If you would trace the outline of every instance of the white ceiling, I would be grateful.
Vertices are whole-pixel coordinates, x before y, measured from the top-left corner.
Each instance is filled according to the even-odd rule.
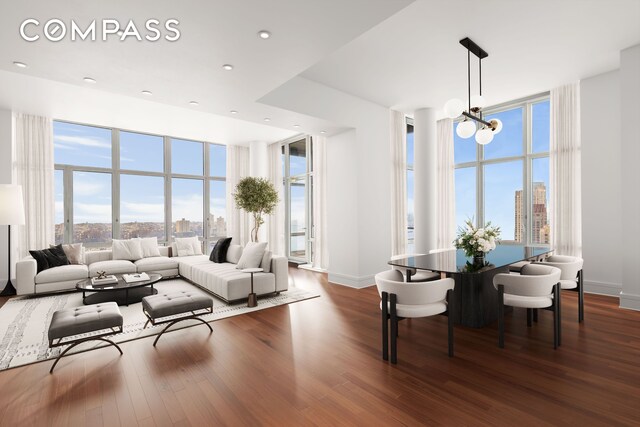
[[[212,119],[221,132],[210,131],[210,136],[221,143],[233,133],[232,141],[273,140],[296,133],[338,132],[343,124],[331,123],[258,103],[259,98],[297,75],[335,50],[409,4],[412,0],[325,0],[319,1],[279,0],[190,0],[186,1],[118,0],[91,2],[84,0],[49,1],[33,0],[7,3],[3,1],[0,8],[0,70],[4,70],[0,95],[0,105],[26,111],[33,110],[33,85],[47,92],[59,93],[61,83],[82,88],[83,92],[73,91],[80,99],[62,99],[51,97],[38,97],[38,109],[49,112],[55,117],[86,113],[85,99],[99,105],[102,98],[109,98],[107,107],[119,109],[114,115],[145,116],[140,103],[154,103],[197,112],[225,116]],[[19,26],[27,18],[39,19],[42,25],[51,18],[59,18],[69,26],[72,19],[83,27],[95,19],[117,18],[124,26],[131,18],[141,30],[147,19],[179,19],[180,41],[139,42],[133,38],[120,42],[115,36],[108,42],[70,41],[68,37],[56,43],[43,39],[28,44],[19,36]],[[264,28],[274,35],[268,40],[261,40],[256,33]],[[10,77],[11,73],[46,79],[51,82]],[[245,135],[242,131],[244,120],[255,123]],[[162,121],[176,111],[168,109],[155,120]],[[82,80],[86,75],[94,78],[98,83],[90,86]],[[27,69],[15,68],[13,61],[28,63]],[[221,66],[227,63],[235,65],[234,71],[224,71]],[[153,91],[152,98],[141,95],[142,90]],[[192,100],[200,102],[196,108],[187,104]],[[272,118],[268,125],[262,120],[266,117]],[[238,110],[238,115],[231,115],[229,110]],[[112,93],[122,97],[113,99]]]
[[[483,93],[491,105],[546,91],[557,86],[618,68],[620,50],[640,43],[640,0],[547,0],[525,1],[501,0],[465,0],[433,1],[419,0],[341,48],[303,73],[304,77],[365,99],[409,113],[420,107],[440,107],[451,97],[466,99],[467,63],[466,49],[459,44],[459,40],[468,36],[490,54],[482,63]],[[472,86],[476,83],[477,62],[472,57]]]
[[[188,0],[184,1],[122,0],[91,2],[84,0],[27,0],[0,4],[0,108],[43,114],[56,118],[240,145],[254,140],[275,141],[300,133],[338,133],[351,124],[324,120],[295,112],[295,102],[281,103],[279,109],[259,100],[300,76],[370,101],[412,113],[417,107],[440,107],[449,97],[466,97],[466,51],[457,42],[468,35],[490,53],[483,63],[483,89],[490,105],[547,90],[556,86],[619,67],[619,50],[640,43],[640,0],[539,0],[532,2],[505,0],[346,0]],[[94,19],[115,18],[124,24],[131,19],[142,29],[147,19],[179,19],[182,36],[178,42],[99,41],[93,42],[24,42],[17,31],[25,18],[46,20],[57,17],[69,25],[71,19],[85,25]],[[273,37],[265,42],[256,35],[261,28],[271,30]],[[98,80],[95,86],[82,82],[86,75]],[[13,60],[28,63],[27,69],[15,68]],[[225,62],[235,65],[231,72],[220,68]],[[152,90],[153,97],[142,96],[141,90]],[[187,104],[192,100],[200,102],[196,108]]]

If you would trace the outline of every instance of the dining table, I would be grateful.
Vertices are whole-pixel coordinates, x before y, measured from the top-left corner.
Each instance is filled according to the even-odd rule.
[[[410,282],[413,271],[425,270],[440,273],[441,278],[449,277],[454,279],[455,283],[449,315],[453,316],[454,324],[477,328],[482,328],[496,321],[498,317],[498,293],[493,284],[493,278],[497,273],[509,273],[511,265],[524,261],[540,261],[552,253],[553,249],[548,246],[534,246],[514,244],[500,244],[493,250],[485,254],[483,259],[467,257],[463,249],[455,249],[437,250],[425,255],[410,255],[389,261],[390,265],[407,269],[407,281]]]

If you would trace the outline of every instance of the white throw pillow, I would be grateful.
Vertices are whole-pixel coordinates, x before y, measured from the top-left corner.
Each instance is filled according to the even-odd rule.
[[[177,256],[189,256],[184,254],[188,252],[191,255],[203,255],[202,249],[202,245],[197,236],[192,237],[184,238],[175,238]],[[187,250],[185,244],[191,245],[192,250]]]
[[[122,240],[113,239],[112,244],[112,260],[130,260],[135,261],[143,258],[143,253],[141,244],[140,239]]]
[[[231,244],[228,249],[226,257],[226,260],[228,263],[237,264],[241,257],[242,256],[243,248],[241,245],[237,245]]]
[[[266,273],[270,272],[271,268],[272,252],[270,251],[265,250],[260,266],[263,270]]]
[[[196,255],[194,248],[190,241],[178,241],[176,242],[177,252],[177,256],[191,256]]]
[[[236,267],[237,269],[254,268],[258,268],[260,265],[268,242],[250,242],[246,244],[243,250],[242,255],[239,260]]]
[[[151,237],[149,238],[139,238],[141,245],[144,258],[151,257],[157,257],[161,256],[158,246],[157,237]]]

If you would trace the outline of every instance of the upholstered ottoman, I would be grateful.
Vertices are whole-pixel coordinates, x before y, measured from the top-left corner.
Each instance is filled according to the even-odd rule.
[[[167,293],[148,296],[143,298],[142,303],[143,311],[148,319],[144,327],[146,328],[149,322],[154,325],[169,323],[156,338],[153,344],[155,346],[159,339],[171,326],[180,321],[193,319],[204,323],[213,332],[211,326],[205,321],[197,316],[212,313],[213,307],[213,300],[200,292],[194,291],[176,291]],[[176,318],[172,316],[181,316]]]
[[[56,359],[50,370],[51,374],[60,359],[72,348],[84,342],[94,340],[103,341],[116,347],[122,355],[122,349],[115,343],[103,337],[122,332],[123,324],[123,317],[119,310],[118,305],[114,302],[96,304],[60,310],[53,313],[48,332],[49,348],[71,344]],[[78,336],[104,330],[104,333],[73,339]]]

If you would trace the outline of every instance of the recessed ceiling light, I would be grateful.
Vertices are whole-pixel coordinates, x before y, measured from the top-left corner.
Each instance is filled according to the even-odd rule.
[[[320,131],[321,134],[325,134],[327,132],[323,130],[324,131]]]
[[[90,77],[84,77],[83,80],[87,83],[95,84],[96,82],[96,80]]]
[[[23,63],[24,62],[14,61],[13,63],[16,67],[23,68],[27,68],[27,64]]]
[[[258,32],[258,36],[262,39],[267,39],[271,37],[271,33],[269,31],[265,30],[262,30]]]
[[[230,113],[232,114],[236,114],[239,112],[235,110],[231,110]]]
[[[196,101],[190,101],[189,103],[190,105],[195,106],[199,105],[200,104]]]
[[[144,90],[140,92],[145,95],[150,96],[152,95],[152,92],[147,90]]]
[[[224,64],[222,67],[223,69],[229,71],[234,69],[233,65],[229,64]]]
[[[269,118],[264,118],[263,120],[266,122],[270,122],[272,120]]]

